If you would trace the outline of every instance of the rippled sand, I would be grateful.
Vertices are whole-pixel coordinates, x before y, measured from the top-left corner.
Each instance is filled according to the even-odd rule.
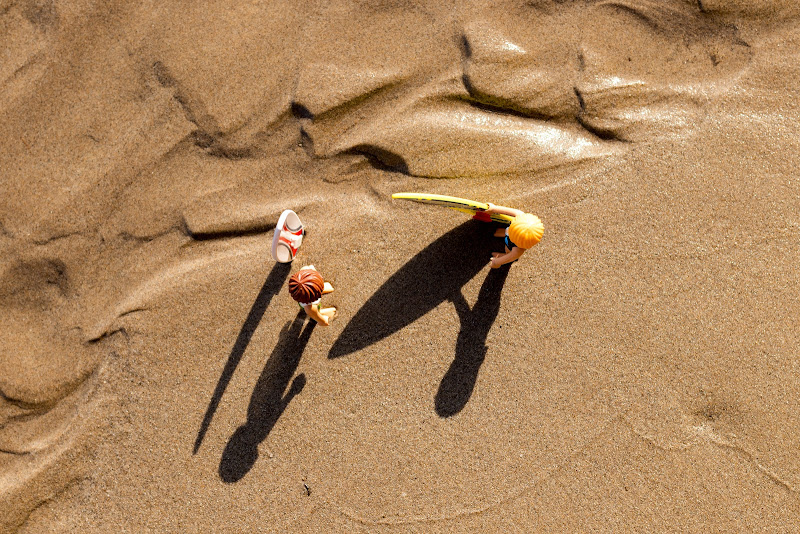
[[[800,531],[800,305],[800,198],[799,163],[800,8],[791,0],[553,0],[482,2],[261,2],[185,3],[0,0],[0,349],[0,532],[126,532],[262,531],[267,532]],[[543,241],[507,270],[490,271],[491,227],[456,212],[390,199],[396,191],[425,191],[495,202],[537,213],[547,228]],[[312,262],[337,289],[327,299],[340,313],[329,329],[305,321],[285,288],[291,272]],[[268,255],[276,219],[286,207],[298,212],[309,232],[294,265],[276,265]]]

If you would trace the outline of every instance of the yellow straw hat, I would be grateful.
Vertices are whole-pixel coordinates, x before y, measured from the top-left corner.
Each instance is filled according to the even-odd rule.
[[[511,241],[520,248],[528,249],[534,246],[541,240],[544,230],[544,226],[540,219],[536,216],[528,213],[524,213],[516,217],[509,227],[508,234]]]

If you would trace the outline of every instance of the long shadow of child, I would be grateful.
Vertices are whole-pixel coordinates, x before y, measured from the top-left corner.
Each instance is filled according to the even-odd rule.
[[[235,371],[239,364],[274,295],[280,291],[286,278],[290,271],[290,264],[276,263],[257,296],[239,333],[210,400],[195,441],[193,449],[193,454],[197,453],[202,443],[224,393],[233,376]]]
[[[278,343],[266,363],[252,393],[247,412],[247,421],[236,430],[229,440],[223,452],[219,468],[219,476],[226,483],[237,482],[249,472],[258,458],[258,447],[267,437],[290,402],[305,386],[306,379],[303,373],[295,377],[287,391],[287,387],[298,366],[303,353],[316,323],[310,320],[304,329],[305,313],[300,311],[293,321],[287,323],[281,331]]]

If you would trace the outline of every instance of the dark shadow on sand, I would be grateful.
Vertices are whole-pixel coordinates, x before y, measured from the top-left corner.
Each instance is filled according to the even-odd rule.
[[[409,325],[445,301],[463,300],[460,289],[488,264],[493,245],[492,226],[474,220],[470,220],[443,235],[420,252],[388,279],[368,300],[346,326],[329,351],[328,358],[342,357],[374,344]]]
[[[502,290],[511,266],[507,264],[497,269],[490,270],[481,287],[476,303],[471,309],[465,299],[459,294],[461,298],[453,301],[460,319],[461,325],[456,344],[455,358],[442,380],[435,398],[435,410],[440,417],[450,417],[460,412],[465,406],[472,395],[479,371],[488,350],[486,342],[490,330],[499,312]]]
[[[456,308],[461,324],[454,361],[442,381],[435,399],[436,413],[442,417],[449,417],[461,411],[468,401],[473,391],[479,370],[487,351],[486,341],[489,331],[499,312],[501,292],[509,271],[508,265],[489,272],[481,288],[475,305],[471,310],[461,291],[462,287],[487,266],[492,251],[502,251],[502,241],[492,237],[493,231],[498,226],[470,220],[442,236],[419,253],[386,281],[365,304],[347,325],[329,352],[328,358],[342,357],[369,346],[404,328],[445,301],[451,301]]]
[[[294,320],[287,323],[281,331],[278,343],[269,357],[252,393],[247,412],[247,421],[235,430],[223,452],[219,468],[219,476],[226,483],[238,482],[250,471],[258,457],[258,447],[266,438],[291,401],[305,386],[306,379],[304,374],[298,375],[289,383],[296,370],[316,323],[311,319],[304,329],[305,311],[300,311]]]
[[[241,359],[273,296],[280,291],[291,269],[291,263],[276,263],[259,292],[237,337],[204,416],[194,444],[193,454],[197,453],[200,447],[223,395]]]

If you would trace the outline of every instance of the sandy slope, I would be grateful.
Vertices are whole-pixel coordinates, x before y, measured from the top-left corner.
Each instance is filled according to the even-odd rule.
[[[319,532],[632,531],[796,531],[800,512],[798,317],[800,208],[797,87],[800,22],[794,2],[673,1],[471,2],[254,2],[178,5],[8,0],[0,4],[0,129],[0,532],[287,531]],[[392,192],[417,190],[488,200],[533,211],[546,223],[545,239],[508,270],[490,271],[491,228],[454,212],[389,200]],[[308,323],[285,291],[290,272],[313,262],[338,290],[325,299],[342,312],[329,329]],[[294,265],[275,265],[267,253],[277,215],[287,206],[297,210],[310,232]]]

